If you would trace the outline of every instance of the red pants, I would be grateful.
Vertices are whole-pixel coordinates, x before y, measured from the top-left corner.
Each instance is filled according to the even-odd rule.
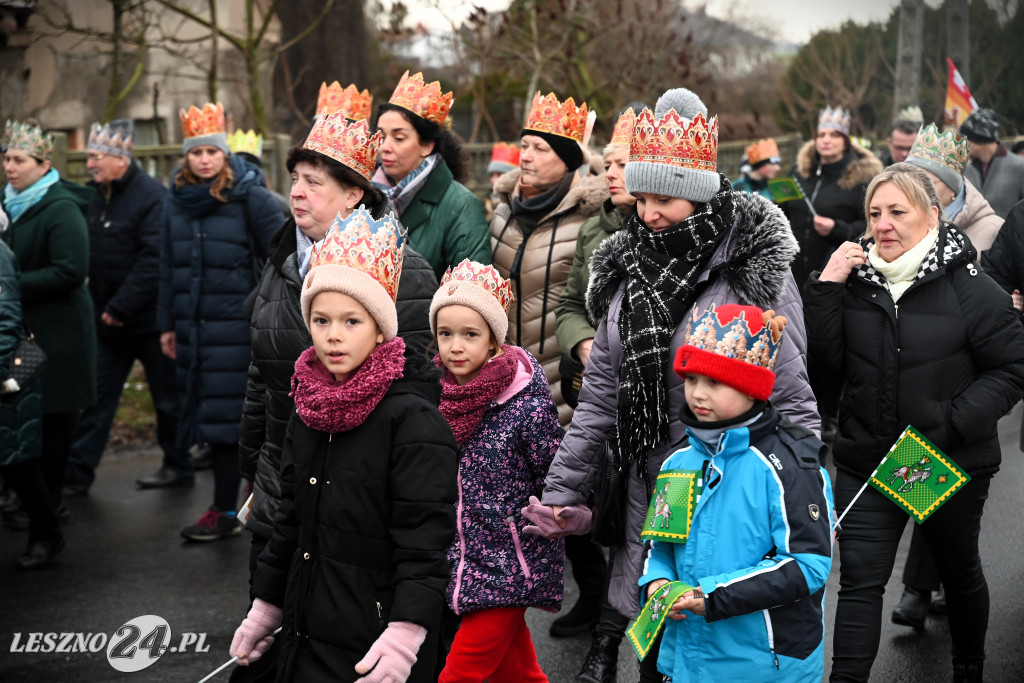
[[[525,619],[525,608],[495,608],[470,613],[464,616],[439,679],[439,683],[482,683],[485,679],[492,683],[547,683],[548,679],[540,668]]]

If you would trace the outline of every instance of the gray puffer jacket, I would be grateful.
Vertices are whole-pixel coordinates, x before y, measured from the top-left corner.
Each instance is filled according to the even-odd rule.
[[[789,319],[775,369],[777,378],[771,400],[794,423],[819,432],[819,418],[808,380],[806,364],[806,338],[800,294],[789,268],[798,248],[786,218],[774,204],[758,195],[734,193],[737,217],[734,226],[715,251],[701,277],[696,305],[701,311],[713,304],[741,303],[772,309]],[[592,317],[599,321],[576,412],[547,475],[542,501],[546,505],[568,506],[586,503],[597,479],[600,452],[615,433],[619,369],[623,359],[618,321],[625,287],[621,271],[615,265],[629,235],[621,231],[608,238],[594,254],[587,303]],[[641,480],[634,466],[628,469],[627,543],[616,551],[609,592],[610,603],[622,614],[632,618],[637,613],[637,581],[641,573],[643,544],[638,539],[648,505],[652,481]],[[668,396],[669,436],[648,455],[648,472],[655,478],[665,458],[677,449],[685,438],[685,427],[678,418],[685,401],[683,381],[669,366],[664,369]],[[670,359],[684,343],[690,326],[687,315],[672,336]]]

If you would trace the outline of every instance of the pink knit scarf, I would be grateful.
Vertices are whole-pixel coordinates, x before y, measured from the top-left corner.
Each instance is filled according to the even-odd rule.
[[[403,377],[405,344],[402,338],[396,337],[377,346],[362,365],[344,382],[338,382],[317,357],[315,347],[310,347],[300,355],[295,364],[291,393],[299,416],[308,427],[327,433],[336,433],[350,430],[360,425],[378,404],[394,380]]]
[[[444,367],[439,355],[434,358],[435,365],[444,369],[444,374],[441,380],[442,391],[439,409],[450,425],[458,445],[462,447],[481,421],[488,405],[510,386],[516,375],[519,363],[517,355],[511,352],[511,346],[502,345],[503,354],[487,361],[477,376],[466,385],[460,386],[452,373]]]

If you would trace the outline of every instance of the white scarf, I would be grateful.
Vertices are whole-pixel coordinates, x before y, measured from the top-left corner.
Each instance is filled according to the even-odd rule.
[[[891,262],[885,261],[878,252],[878,245],[877,240],[870,248],[868,254],[868,263],[885,278],[887,286],[893,301],[897,302],[902,295],[914,282],[921,265],[936,242],[938,235],[937,226],[928,231],[918,243]]]

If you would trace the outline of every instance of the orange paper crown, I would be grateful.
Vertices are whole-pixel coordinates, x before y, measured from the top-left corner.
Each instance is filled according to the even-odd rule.
[[[578,142],[582,142],[587,124],[588,114],[588,108],[585,102],[577,107],[572,97],[568,98],[564,103],[560,103],[554,94],[550,93],[543,98],[538,90],[533,100],[523,129],[552,134],[572,139]]]
[[[510,282],[502,277],[493,266],[476,263],[466,258],[454,267],[449,267],[443,276],[440,283],[442,290],[447,283],[462,281],[469,282],[480,287],[495,298],[506,314],[514,298]]]
[[[745,152],[747,157],[748,163],[752,165],[765,161],[775,159],[779,159],[780,155],[777,144],[774,139],[770,138],[757,141],[746,148]]]
[[[415,114],[439,126],[444,126],[454,100],[452,92],[442,94],[440,83],[436,81],[425,84],[422,73],[417,73],[410,77],[407,70],[400,80],[388,103],[402,107]]]
[[[521,152],[517,145],[503,142],[498,142],[493,145],[492,149],[491,162],[500,162],[507,163],[513,166],[518,166]]]
[[[406,231],[394,214],[389,212],[379,220],[375,220],[364,207],[360,207],[347,218],[336,217],[324,239],[314,245],[311,251],[309,270],[325,265],[335,265],[346,266],[367,274],[382,286],[390,298],[395,302],[403,262]]]
[[[382,137],[380,132],[370,133],[367,121],[363,120],[348,123],[344,114],[340,112],[317,119],[304,144],[304,148],[317,152],[333,159],[353,170],[369,180],[373,174]]]
[[[631,106],[620,115],[614,127],[613,133],[609,144],[614,145],[629,146],[631,142],[636,121],[636,113]]]
[[[180,109],[180,115],[183,134],[184,139],[222,133],[226,133],[226,126],[224,110],[222,104],[218,103],[206,103],[201,110],[193,105],[188,110]]]
[[[692,170],[715,172],[717,167],[718,118],[714,117],[708,122],[703,113],[697,113],[690,122],[671,109],[660,119],[656,119],[651,111],[645,108],[638,117],[631,142],[629,161],[656,163]]]
[[[329,86],[324,81],[320,87],[317,106],[315,115],[319,118],[330,114],[343,113],[346,118],[353,120],[368,120],[372,109],[372,96],[368,90],[359,91],[353,83],[343,89],[337,80]]]

